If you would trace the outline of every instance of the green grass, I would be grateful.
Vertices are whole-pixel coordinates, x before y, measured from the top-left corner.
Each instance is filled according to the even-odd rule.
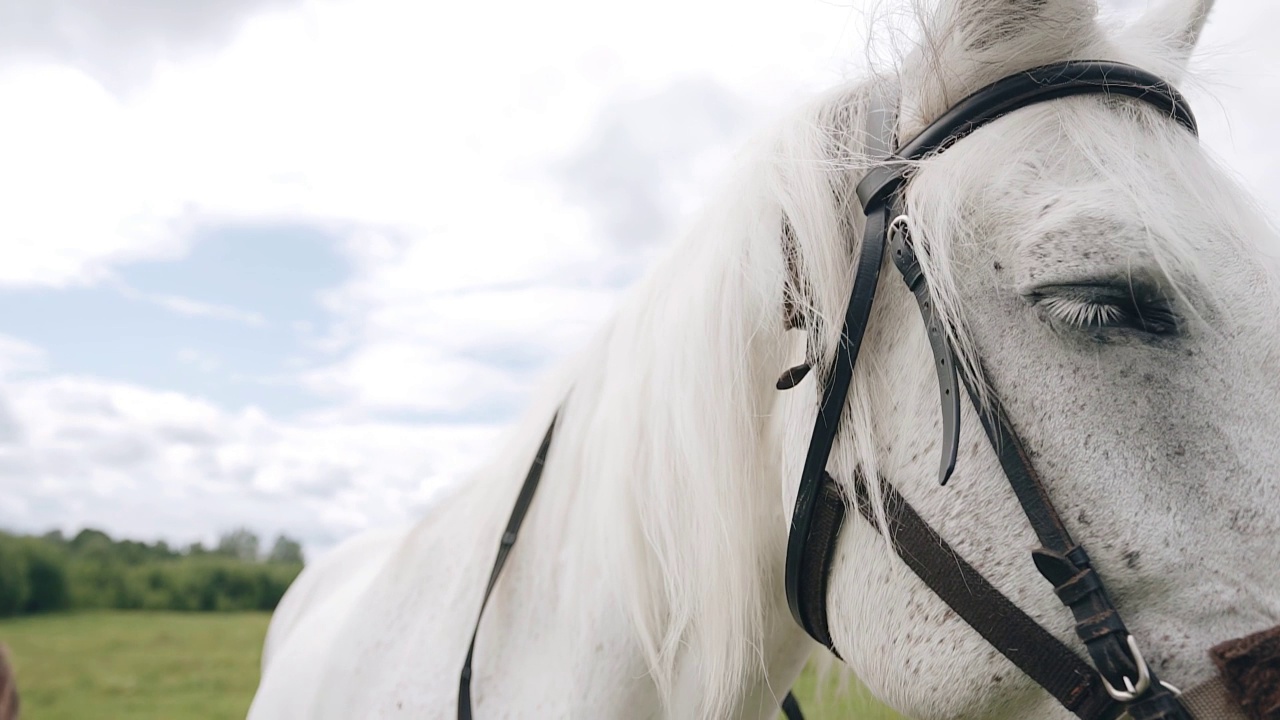
[[[244,718],[258,681],[259,655],[269,618],[267,613],[178,613],[131,611],[104,611],[0,620],[0,641],[9,646],[16,669],[24,720],[204,720]],[[796,693],[808,720],[901,720],[899,716],[881,708],[861,687],[839,696],[829,687],[818,693],[816,676],[808,670],[796,684]]]
[[[0,622],[0,640],[9,646],[17,677],[23,720],[166,720],[244,718],[258,681],[260,651],[269,618],[267,613],[94,612],[12,619]]]
[[[793,691],[800,704],[806,720],[907,720],[902,716],[876,701],[865,687],[852,680],[843,691],[837,688],[835,681],[822,683],[812,666],[805,670],[793,687]]]

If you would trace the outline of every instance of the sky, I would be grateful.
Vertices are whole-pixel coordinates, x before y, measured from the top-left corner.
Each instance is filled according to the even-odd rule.
[[[221,0],[216,3],[173,3],[168,0],[6,0],[0,4],[0,528],[27,533],[97,527],[118,536],[185,545],[243,525],[267,537],[284,532],[319,553],[362,529],[412,520],[445,487],[485,460],[496,434],[516,416],[543,370],[581,345],[629,285],[669,244],[746,140],[803,99],[860,71],[871,3],[854,0],[657,0],[634,6],[576,0],[431,4],[412,0]],[[1280,21],[1280,5],[1244,0],[1219,4],[1204,37],[1195,82],[1184,87],[1200,117],[1205,142],[1270,209],[1280,198],[1280,154],[1272,128],[1280,110],[1280,51],[1265,31]],[[1120,18],[1142,7],[1142,0],[1114,0],[1104,9]]]

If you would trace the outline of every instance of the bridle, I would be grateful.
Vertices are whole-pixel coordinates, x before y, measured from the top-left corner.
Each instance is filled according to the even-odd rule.
[[[868,135],[875,164],[855,188],[866,219],[851,292],[834,360],[824,374],[819,405],[789,530],[785,579],[787,601],[794,619],[811,636],[839,656],[830,635],[826,608],[827,582],[847,500],[826,470],[870,316],[886,249],[916,300],[927,330],[939,384],[943,434],[939,482],[945,484],[955,467],[959,437],[961,377],[1003,470],[1042,547],[1032,552],[1035,565],[1076,620],[1076,632],[1092,661],[1087,662],[999,592],[920,517],[889,481],[880,479],[889,539],[899,557],[948,605],[994,647],[1078,717],[1088,720],[1111,720],[1126,712],[1134,720],[1193,720],[1243,718],[1238,707],[1227,704],[1222,682],[1216,679],[1183,694],[1157,677],[1121,618],[1083,547],[1073,541],[993,390],[980,397],[968,373],[958,373],[951,345],[916,254],[909,222],[903,222],[904,192],[916,161],[935,155],[983,126],[1020,108],[1078,94],[1130,98],[1150,105],[1196,135],[1195,120],[1183,96],[1160,78],[1127,64],[1073,60],[1010,75],[966,97],[909,141],[894,149],[897,106],[880,97],[868,113]],[[528,473],[500,543],[460,679],[458,718],[472,720],[471,670],[478,624],[538,486],[556,425],[554,416]],[[856,470],[852,484],[856,507],[875,526],[867,480]],[[791,370],[777,383],[780,390],[795,387],[811,369],[807,364]],[[801,717],[794,699],[789,693],[782,705],[789,718]]]
[[[1134,720],[1191,720],[1177,689],[1159,680],[1126,627],[1083,547],[1071,538],[994,390],[980,396],[969,373],[957,374],[954,353],[917,257],[903,198],[915,161],[936,155],[988,123],[1026,106],[1075,95],[1123,96],[1146,103],[1196,135],[1196,122],[1184,98],[1166,82],[1136,67],[1111,62],[1073,61],[1040,67],[1003,78],[965,98],[913,138],[893,151],[896,108],[882,101],[870,109],[867,129],[875,164],[855,188],[866,219],[852,288],[834,360],[822,384],[821,398],[801,478],[789,533],[785,578],[788,603],[793,617],[809,634],[839,656],[829,633],[826,610],[827,581],[847,501],[826,469],[870,315],[886,249],[916,300],[927,331],[938,379],[943,431],[939,483],[945,484],[955,467],[960,425],[960,376],[1013,491],[1042,546],[1031,553],[1036,566],[1075,617],[1077,634],[1093,663],[1087,663],[998,591],[963,559],[917,514],[888,480],[879,480],[891,543],[904,562],[982,637],[1080,718],[1110,720],[1127,711]],[[857,470],[852,484],[860,514],[875,525],[866,479]],[[808,365],[788,371],[778,387],[792,388],[807,371]]]

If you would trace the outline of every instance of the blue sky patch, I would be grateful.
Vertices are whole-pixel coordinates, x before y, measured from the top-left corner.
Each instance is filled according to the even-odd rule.
[[[0,331],[46,349],[51,371],[86,375],[172,390],[203,397],[231,410],[253,404],[284,416],[316,407],[321,403],[292,381],[300,369],[310,367],[322,359],[313,343],[329,322],[317,295],[344,282],[349,271],[333,237],[314,227],[282,225],[257,226],[223,226],[203,232],[188,255],[180,260],[139,263],[118,271],[118,281],[91,288],[10,290],[0,293],[6,311],[0,316]]]

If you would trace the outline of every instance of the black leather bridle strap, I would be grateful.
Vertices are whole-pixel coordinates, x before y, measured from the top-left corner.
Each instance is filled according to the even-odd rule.
[[[1074,542],[1051,501],[1044,485],[994,393],[982,399],[967,376],[965,382],[984,429],[1008,480],[1029,522],[1042,546],[1031,553],[1037,569],[1052,584],[1061,602],[1071,610],[1076,621],[1076,633],[1084,643],[1099,673],[1120,690],[1125,690],[1124,678],[1137,681],[1143,671],[1148,675],[1151,688],[1138,700],[1129,704],[1128,709],[1134,720],[1153,718],[1186,718],[1185,709],[1180,708],[1173,693],[1161,684],[1154,670],[1149,667],[1140,670],[1129,646],[1129,632],[1083,547]]]
[[[1141,69],[1123,64],[1101,61],[1071,61],[1031,69],[1008,76],[974,93],[960,101],[918,135],[899,148],[895,154],[898,162],[889,161],[872,168],[857,186],[857,195],[864,207],[884,203],[906,181],[910,166],[901,161],[913,161],[943,150],[985,125],[1016,110],[1045,101],[1079,95],[1121,96],[1136,99],[1166,114],[1194,134],[1199,133],[1194,117],[1182,96],[1165,81]]]
[[[854,271],[854,282],[843,320],[834,361],[822,384],[823,390],[803,468],[790,526],[785,568],[785,590],[791,615],[804,630],[839,657],[830,636],[826,614],[826,583],[837,533],[844,518],[843,502],[836,491],[825,483],[826,465],[834,443],[875,297],[891,219],[891,204],[884,202],[864,209],[865,221],[863,237]],[[892,150],[894,115],[893,104],[875,96],[868,109],[865,131],[869,155],[876,159],[888,158]],[[826,541],[809,542],[812,533]]]
[[[1125,710],[1106,693],[1094,669],[995,588],[923,520],[892,484],[881,480],[880,485],[888,528],[888,536],[895,551],[903,561],[930,589],[1006,658],[1050,693],[1066,708],[1084,720],[1113,720]],[[857,506],[862,516],[874,527],[877,522],[864,476],[859,472],[854,477]],[[828,476],[826,486],[835,488],[836,482]]]
[[[884,205],[868,214],[851,296],[847,308],[832,371],[828,374],[805,461],[791,522],[785,573],[786,593],[792,617],[813,637],[835,653],[826,620],[826,577],[829,571],[830,553],[834,548],[834,534],[843,518],[843,512],[837,518],[829,515],[833,506],[830,501],[818,503],[824,489],[825,467],[835,439],[873,303],[886,240],[890,208]],[[807,537],[813,532],[824,534],[826,529],[832,530],[825,552],[810,554],[807,542],[795,542],[796,537]]]
[[[531,504],[540,481],[550,447],[559,414],[558,409],[549,425],[521,488],[500,542],[496,557],[483,598],[461,673],[458,700],[458,720],[472,720],[471,682],[473,657],[479,625],[491,594],[517,538],[518,532]]]

